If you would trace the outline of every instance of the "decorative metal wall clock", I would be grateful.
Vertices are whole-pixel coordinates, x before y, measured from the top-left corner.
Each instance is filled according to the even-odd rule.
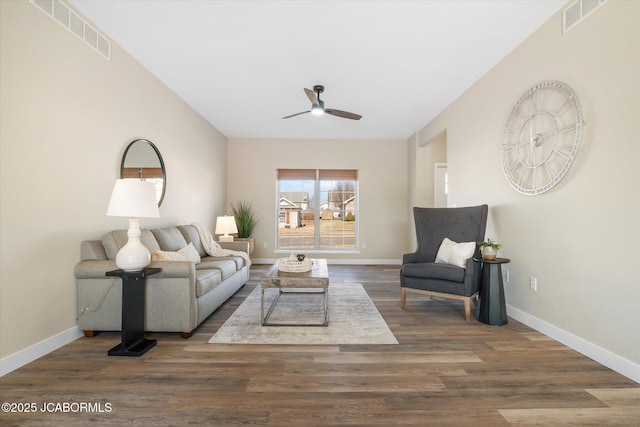
[[[526,195],[536,195],[546,192],[559,183],[569,170],[575,159],[581,143],[584,122],[582,109],[576,93],[567,85],[558,81],[544,81],[527,90],[516,103],[507,121],[504,133],[502,148],[502,166],[506,179],[515,190]]]

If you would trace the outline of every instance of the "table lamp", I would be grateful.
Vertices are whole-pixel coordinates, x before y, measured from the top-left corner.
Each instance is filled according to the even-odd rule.
[[[219,242],[232,242],[234,239],[234,237],[228,234],[238,232],[234,216],[228,216],[226,215],[217,217],[216,225],[215,234],[222,234],[219,238]]]
[[[150,263],[150,254],[148,250],[140,241],[140,217],[159,217],[159,211],[157,203],[155,187],[152,182],[135,179],[118,179],[115,183],[107,212],[107,216],[120,216],[129,217],[128,241],[119,251],[116,256],[116,266],[125,271],[140,271]]]

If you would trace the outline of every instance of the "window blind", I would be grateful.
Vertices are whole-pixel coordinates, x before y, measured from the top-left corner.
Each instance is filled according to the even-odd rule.
[[[316,169],[277,169],[277,180],[316,180]]]

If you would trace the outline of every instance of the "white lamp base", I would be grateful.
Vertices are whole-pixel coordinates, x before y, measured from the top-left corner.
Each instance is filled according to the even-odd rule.
[[[151,259],[149,251],[140,241],[140,222],[138,218],[130,218],[129,223],[129,228],[127,233],[128,237],[128,241],[119,251],[116,256],[116,265],[121,269],[128,272],[139,271],[141,270],[149,264]]]
[[[219,238],[219,242],[233,242],[234,240],[234,236],[225,234],[226,235],[221,235]]]

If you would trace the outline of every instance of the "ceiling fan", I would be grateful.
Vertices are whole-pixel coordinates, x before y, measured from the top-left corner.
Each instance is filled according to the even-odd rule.
[[[304,88],[306,94],[312,104],[311,110],[305,111],[287,116],[282,119],[286,119],[311,112],[312,114],[317,115],[327,114],[339,117],[355,120],[358,120],[363,116],[345,111],[334,109],[329,109],[324,107],[324,102],[320,99],[320,95],[324,90],[324,86],[320,85],[314,85],[312,90]]]

